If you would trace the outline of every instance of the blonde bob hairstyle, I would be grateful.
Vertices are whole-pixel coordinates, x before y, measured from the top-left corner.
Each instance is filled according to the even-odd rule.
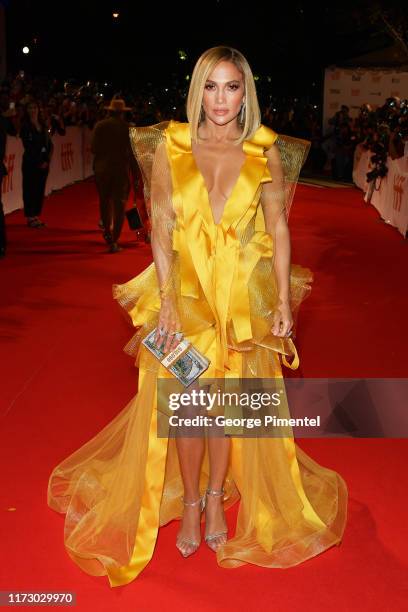
[[[222,61],[228,61],[233,63],[238,69],[244,77],[244,88],[245,102],[244,117],[241,124],[242,128],[242,133],[236,143],[238,144],[247,139],[250,139],[259,127],[261,123],[261,114],[257,97],[255,82],[251,69],[245,57],[237,50],[231,47],[225,46],[219,46],[208,49],[200,56],[194,68],[190,84],[187,100],[187,116],[190,126],[192,141],[197,142],[199,125],[202,119],[202,103],[205,85],[208,78],[217,64]]]

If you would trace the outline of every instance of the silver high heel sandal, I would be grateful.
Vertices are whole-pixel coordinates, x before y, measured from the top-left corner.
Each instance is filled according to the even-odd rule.
[[[181,553],[183,557],[187,558],[197,550],[201,542],[201,538],[199,541],[189,538],[182,536],[177,535],[176,546]],[[201,497],[193,502],[188,502],[184,501],[184,497],[182,497],[182,501],[185,506],[195,506],[200,503],[200,516],[204,509],[205,505],[205,494]],[[191,549],[189,553],[183,552],[183,548],[186,543]]]
[[[205,537],[205,541],[211,550],[216,552],[219,546],[225,544],[223,536],[227,536],[228,532],[228,529],[212,533],[206,533]],[[218,497],[223,496],[225,492],[224,487],[220,490],[216,490],[207,488],[206,493],[208,495],[212,495]],[[217,543],[216,539],[220,539],[221,541]]]

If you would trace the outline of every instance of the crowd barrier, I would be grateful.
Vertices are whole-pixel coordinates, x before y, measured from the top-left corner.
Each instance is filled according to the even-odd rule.
[[[67,127],[64,137],[57,134],[52,137],[54,147],[46,187],[46,195],[65,186],[84,179],[93,174],[92,164],[91,141],[92,131],[86,127]],[[4,162],[9,174],[3,178],[2,191],[2,198],[5,214],[23,207],[22,190],[22,173],[21,169],[23,152],[23,146],[20,138],[14,137],[8,137]]]
[[[404,157],[397,159],[393,159],[388,156],[387,163],[388,172],[386,177],[376,180],[374,190],[371,183],[367,183],[366,174],[373,168],[370,160],[373,155],[373,153],[364,149],[362,145],[358,145],[355,152],[353,174],[353,180],[354,184],[365,192],[365,200],[373,205],[377,210],[384,221],[389,224],[397,228],[405,238],[408,228],[408,153],[406,148]]]

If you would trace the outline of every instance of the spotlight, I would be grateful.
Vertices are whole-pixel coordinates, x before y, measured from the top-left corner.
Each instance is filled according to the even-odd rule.
[[[23,54],[27,55],[28,53],[29,55],[30,50],[28,46],[24,46],[22,49]]]
[[[113,11],[112,16],[114,19],[118,19],[119,17],[119,12],[114,12]]]

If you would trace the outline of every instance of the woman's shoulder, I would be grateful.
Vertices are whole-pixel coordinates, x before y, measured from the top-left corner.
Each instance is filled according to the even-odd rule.
[[[182,122],[175,120],[170,120],[167,126],[165,131],[168,143],[173,147],[175,151],[186,153],[191,152],[191,134],[190,123],[186,122]]]
[[[190,133],[190,128],[189,123],[185,123],[173,120],[168,120],[146,126],[137,126],[133,125],[129,126],[130,137],[138,140],[143,139],[141,140],[153,138],[161,140],[164,140],[169,137],[173,139],[189,137]]]
[[[133,125],[129,126],[129,135],[131,143],[135,151],[140,154],[154,153],[155,149],[166,139],[166,129],[168,125],[169,121],[164,121],[159,123],[147,126],[137,126]]]
[[[146,163],[151,165],[153,158],[161,159],[162,156],[166,155],[169,147],[179,152],[186,152],[191,147],[189,125],[188,123],[183,123],[172,120],[168,121],[169,120],[146,126],[129,126],[129,137],[132,149],[139,162],[142,166]],[[146,170],[148,176],[151,170]]]
[[[167,124],[166,132],[170,133],[172,136],[180,134],[181,135],[187,134],[190,135],[190,124],[187,122],[183,122],[176,120],[172,119],[168,121],[168,126]]]
[[[139,134],[146,134],[151,132],[156,133],[161,133],[165,131],[167,127],[170,122],[168,121],[163,121],[155,124],[140,126],[132,124],[129,125],[129,129],[130,133]]]
[[[248,142],[254,145],[262,147],[264,149],[268,149],[275,143],[279,136],[273,129],[263,124],[262,123],[248,140]]]

